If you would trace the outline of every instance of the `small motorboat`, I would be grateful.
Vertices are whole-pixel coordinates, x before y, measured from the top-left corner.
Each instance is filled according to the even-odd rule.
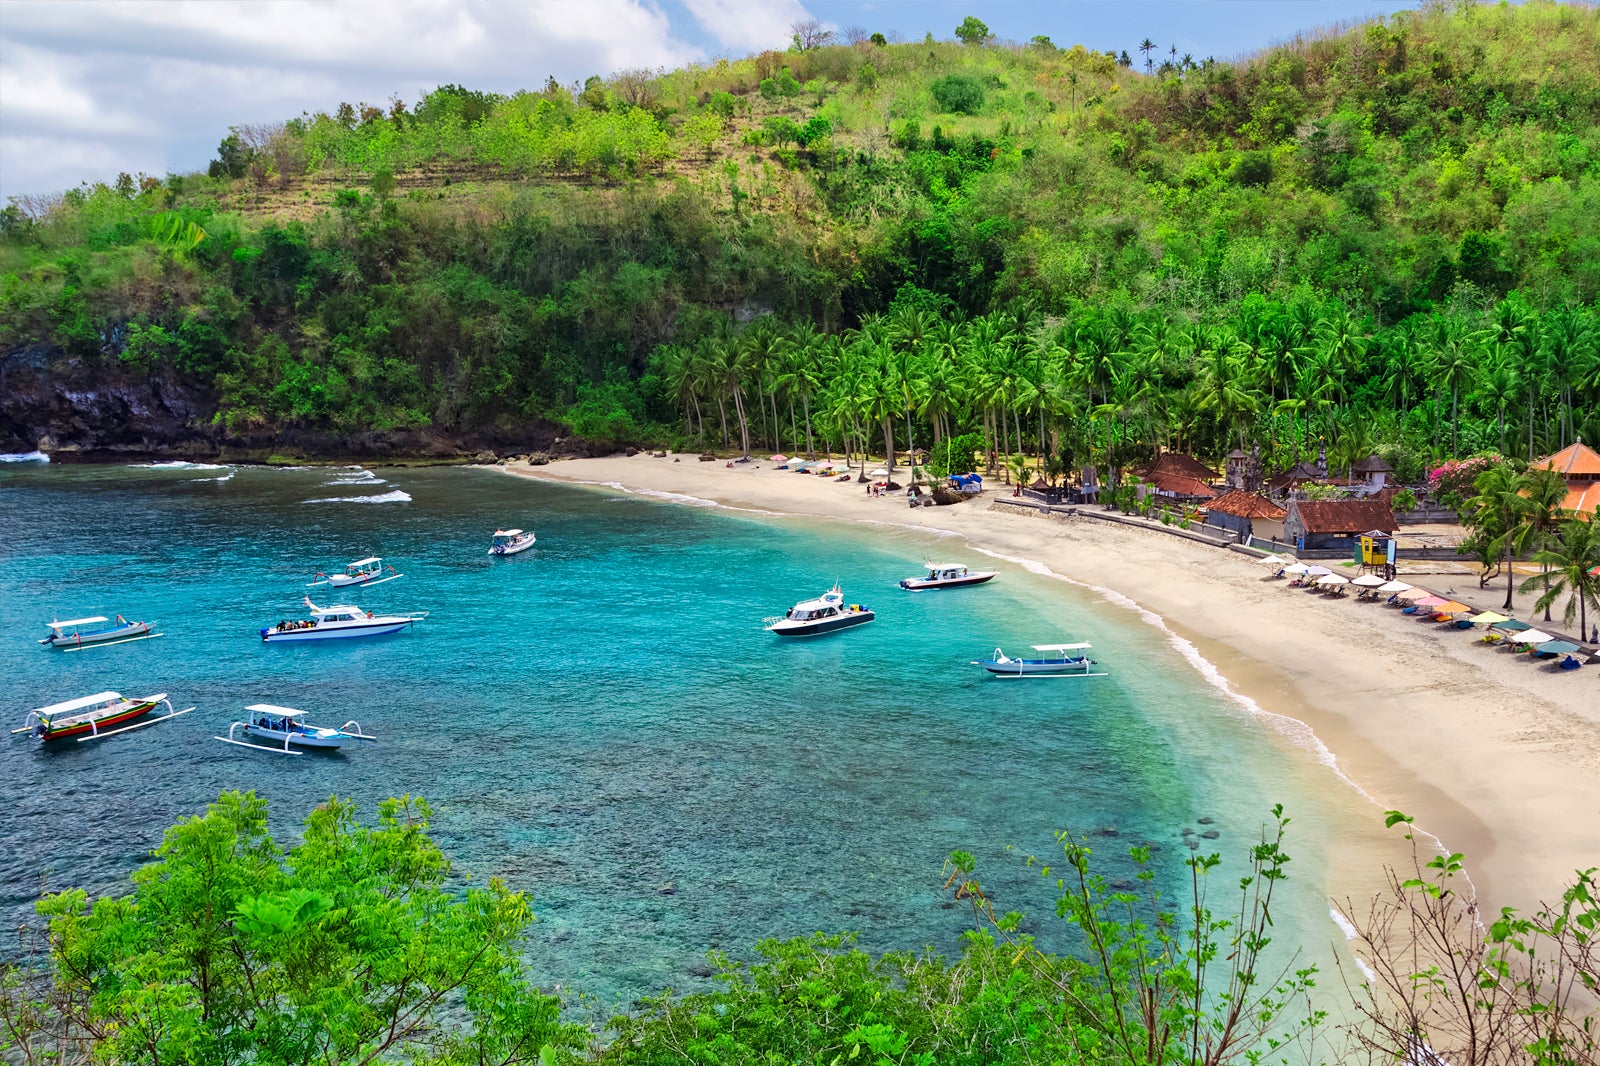
[[[75,650],[161,636],[151,631],[155,623],[131,622],[118,615],[113,621],[103,616],[98,616],[46,623],[51,634],[39,640],[41,645],[66,650]]]
[[[363,732],[359,722],[352,720],[337,728],[321,727],[306,722],[304,711],[268,704],[255,704],[245,708],[250,714],[246,720],[231,723],[227,737],[217,736],[212,739],[226,743],[280,754],[297,755],[304,754],[299,749],[338,749],[348,740],[373,741],[378,739]],[[235,739],[236,732],[267,743]]]
[[[898,582],[901,588],[910,591],[920,591],[963,587],[987,582],[998,575],[995,571],[970,572],[967,566],[958,564],[925,562],[927,576],[919,578],[907,578]]]
[[[765,619],[765,630],[779,636],[796,637],[820,635],[872,621],[875,613],[863,605],[845,603],[840,586],[836,584],[831,590],[820,597],[798,603],[783,616]]]
[[[492,556],[507,556],[516,554],[531,548],[536,542],[535,534],[518,529],[496,530],[493,536],[491,545],[487,553]]]
[[[104,737],[158,723],[194,711],[193,707],[180,711],[174,711],[166,693],[139,698],[126,698],[116,692],[109,691],[36,709],[29,713],[22,728],[12,730],[12,734],[30,732],[43,743],[71,738],[80,742]],[[126,724],[144,718],[159,706],[165,706],[167,714],[132,725]]]
[[[998,647],[989,660],[973,661],[995,676],[1006,677],[1026,677],[1107,676],[1104,672],[1090,671],[1098,663],[1084,654],[1091,646],[1088,642],[1031,646],[1034,651],[1042,653],[1043,657],[1034,659],[1010,658]]]
[[[353,605],[317,606],[307,597],[303,600],[312,618],[302,621],[281,621],[274,626],[259,629],[261,639],[266,642],[297,641],[375,636],[398,632],[427,617],[427,612],[415,612],[399,615],[376,615]]]
[[[380,583],[403,576],[391,566],[384,566],[380,557],[370,557],[348,563],[342,573],[327,574],[319,571],[315,574],[316,579],[306,587],[328,586],[339,588],[358,587]]]

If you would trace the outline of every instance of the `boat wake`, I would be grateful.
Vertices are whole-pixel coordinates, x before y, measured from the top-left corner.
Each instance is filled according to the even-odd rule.
[[[412,497],[401,489],[377,495],[334,497],[310,499],[302,502],[308,504],[337,503],[365,503],[369,504],[390,503],[404,503],[412,501]]]
[[[9,463],[31,462],[50,463],[49,457],[38,450],[26,453],[8,453],[0,454],[0,462]]]

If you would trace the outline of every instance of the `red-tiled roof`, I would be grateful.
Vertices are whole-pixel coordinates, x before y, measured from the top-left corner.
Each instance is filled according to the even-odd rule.
[[[1144,480],[1158,491],[1181,497],[1198,498],[1208,498],[1216,495],[1215,490],[1197,478],[1179,474],[1156,472],[1142,476]]]
[[[1187,454],[1168,452],[1157,457],[1153,463],[1138,475],[1148,481],[1155,475],[1179,475],[1203,481],[1215,479],[1220,476],[1217,471],[1211,469]]]
[[[1353,464],[1351,468],[1354,473],[1394,473],[1393,468],[1378,455],[1374,454]]]
[[[1600,478],[1600,453],[1580,442],[1577,442],[1545,459],[1537,461],[1531,465],[1538,468],[1546,468],[1558,470],[1570,478]]]
[[[1391,510],[1386,504],[1370,500],[1342,500],[1338,501],[1293,501],[1290,507],[1297,512],[1307,533],[1357,533],[1376,530],[1392,532],[1398,527]]]
[[[1574,480],[1568,482],[1568,495],[1562,506],[1564,510],[1575,512],[1578,518],[1592,518],[1596,508],[1600,506],[1600,481],[1584,481]]]
[[[1321,476],[1313,464],[1301,462],[1269,478],[1269,484],[1278,487],[1286,486],[1298,481],[1315,481]]]
[[[1281,520],[1286,516],[1286,511],[1260,495],[1239,490],[1233,490],[1218,498],[1207,505],[1208,510],[1246,518],[1258,518]]]

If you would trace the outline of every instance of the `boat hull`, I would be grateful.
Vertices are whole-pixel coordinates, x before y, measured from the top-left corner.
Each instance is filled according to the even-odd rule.
[[[527,550],[535,546],[535,540],[530,538],[527,542],[513,545],[491,547],[487,553],[492,556],[507,556],[514,555]]]
[[[80,633],[53,634],[40,642],[54,648],[75,648],[127,639],[148,634],[151,630],[151,625],[146,623],[135,623],[126,626]]]
[[[314,733],[294,731],[287,732],[280,730],[246,726],[242,732],[251,737],[272,742],[274,746],[282,746],[285,742],[292,747],[310,748],[327,750],[341,748],[346,737],[336,731],[328,730],[320,730]]]
[[[84,736],[93,733],[102,733],[147,715],[160,704],[158,700],[137,702],[132,706],[116,713],[88,722],[77,723],[60,729],[53,729],[43,725],[36,733],[39,739],[45,743]]]
[[[795,622],[785,619],[767,628],[776,636],[792,638],[818,636],[870,622],[875,618],[875,613],[869,610],[865,610],[814,621]]]
[[[909,578],[899,582],[901,589],[914,592],[956,588],[982,584],[996,577],[998,572],[985,572],[987,573],[971,574],[961,578],[943,579]]]
[[[1042,676],[1084,674],[1095,664],[1092,660],[1083,660],[1056,662],[1029,660],[1014,660],[1006,662],[992,661],[984,661],[979,664],[987,671],[996,676]]]
[[[359,638],[385,635],[398,632],[409,627],[414,623],[414,619],[386,619],[351,625],[343,625],[301,629],[278,630],[274,627],[264,628],[260,631],[263,642],[280,642]]]

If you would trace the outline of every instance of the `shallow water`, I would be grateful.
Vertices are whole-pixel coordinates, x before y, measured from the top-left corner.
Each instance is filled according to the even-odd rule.
[[[940,864],[953,848],[974,852],[1002,907],[1039,915],[1033,927],[1052,943],[1051,894],[1021,856],[1052,853],[1057,828],[1089,834],[1110,878],[1127,877],[1126,846],[1152,840],[1169,869],[1187,853],[1180,830],[1210,816],[1223,850],[1253,842],[1271,803],[1286,802],[1302,827],[1289,848],[1298,858],[1278,926],[1317,946],[1336,938],[1321,895],[1322,843],[1340,812],[1319,794],[1341,786],[1202,678],[1160,631],[1100,597],[921,534],[757,517],[464,470],[258,469],[181,464],[84,468],[18,463],[0,468],[0,667],[8,678],[2,714],[19,724],[29,708],[110,688],[130,695],[164,691],[196,713],[115,738],[48,751],[24,736],[0,745],[0,913],[21,921],[41,887],[119,891],[167,826],[229,789],[254,789],[272,802],[276,828],[287,835],[310,807],[332,794],[355,797],[369,815],[383,796],[424,794],[436,807],[435,835],[461,872],[530,892],[539,918],[527,950],[538,979],[616,1003],[669,986],[683,988],[706,949],[742,952],[761,936],[855,929],[866,947],[955,950],[971,915],[941,892]],[[312,574],[372,553],[399,568],[405,578],[337,596],[370,609],[432,612],[410,634],[377,639],[264,646],[256,628],[299,615]],[[290,758],[244,751],[212,741],[253,701],[304,707],[323,725],[356,719],[381,742],[337,754]],[[968,664],[995,648],[1077,639],[1093,642],[1108,678],[999,681]],[[778,642],[760,622],[834,583],[879,612],[875,623],[811,641]],[[158,621],[163,638],[70,654],[35,645],[46,620],[95,613]],[[982,588],[911,596],[894,587],[928,552],[1003,572]],[[485,555],[489,532],[512,524],[537,531],[538,548],[507,560]]]

